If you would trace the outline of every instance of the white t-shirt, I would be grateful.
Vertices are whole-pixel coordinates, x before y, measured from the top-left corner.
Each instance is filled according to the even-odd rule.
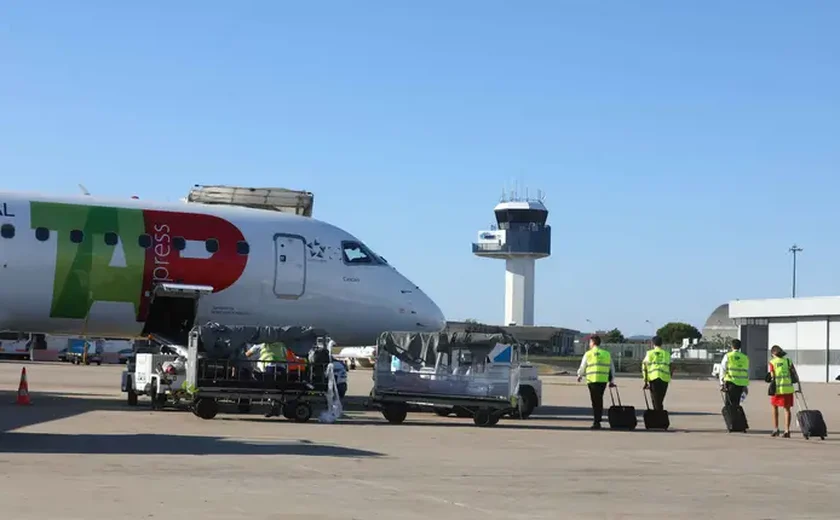
[[[254,344],[246,351],[246,355],[251,362],[251,365],[255,371],[264,372],[266,363],[263,362],[253,363],[254,361],[258,361],[264,344]]]

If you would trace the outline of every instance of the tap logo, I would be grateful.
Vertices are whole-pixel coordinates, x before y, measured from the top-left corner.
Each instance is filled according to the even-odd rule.
[[[143,322],[148,314],[151,292],[155,284],[163,282],[212,286],[215,293],[228,288],[240,278],[247,264],[248,257],[237,252],[237,243],[244,240],[241,231],[228,221],[212,215],[31,201],[31,229],[47,228],[57,237],[56,260],[50,316],[54,318],[85,319],[95,301],[133,303],[137,322]],[[199,245],[203,254],[194,254]],[[213,243],[215,247],[206,247],[205,243]]]

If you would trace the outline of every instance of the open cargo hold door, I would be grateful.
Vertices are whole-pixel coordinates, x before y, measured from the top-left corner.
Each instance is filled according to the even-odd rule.
[[[150,302],[150,308],[142,335],[156,334],[176,344],[187,345],[188,335],[194,325],[200,296],[213,293],[213,287],[201,285],[190,285],[167,283],[162,283],[155,286]]]

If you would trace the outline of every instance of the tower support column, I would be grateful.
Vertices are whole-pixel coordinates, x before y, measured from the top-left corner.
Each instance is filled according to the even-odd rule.
[[[505,325],[514,324],[524,326],[534,326],[534,303],[535,259],[526,257],[506,258],[505,295]]]

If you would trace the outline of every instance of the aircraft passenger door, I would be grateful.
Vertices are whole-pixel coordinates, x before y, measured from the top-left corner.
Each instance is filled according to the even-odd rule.
[[[297,299],[305,292],[306,271],[306,247],[304,238],[298,235],[277,234],[274,238],[275,266],[274,293],[279,298]]]

